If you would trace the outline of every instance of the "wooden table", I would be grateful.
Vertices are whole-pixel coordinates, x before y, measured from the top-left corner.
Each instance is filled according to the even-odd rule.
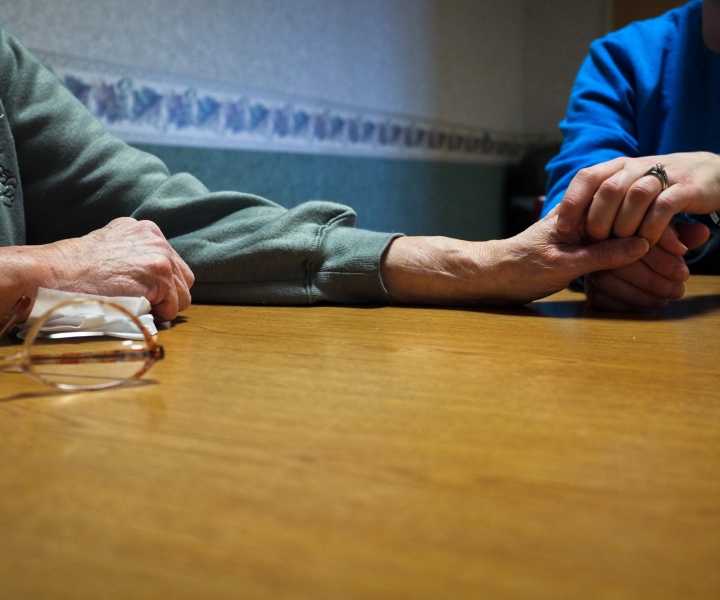
[[[632,315],[595,312],[584,307],[581,295],[566,292],[519,310],[456,310],[405,308],[280,308],[193,306],[171,330],[159,333],[168,357],[148,374],[148,385],[102,393],[53,394],[23,375],[0,374],[0,597],[49,599],[158,598],[719,598],[720,582],[720,278],[693,278],[686,298],[659,312]]]

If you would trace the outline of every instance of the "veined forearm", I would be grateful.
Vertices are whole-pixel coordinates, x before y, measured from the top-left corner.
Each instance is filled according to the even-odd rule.
[[[381,263],[381,271],[383,282],[392,300],[397,303],[414,304],[461,304],[494,305],[522,304],[547,296],[564,288],[576,277],[596,271],[622,267],[637,261],[649,250],[647,241],[637,238],[613,239],[586,246],[578,230],[571,235],[560,235],[557,230],[557,209],[548,216],[513,238],[483,242],[471,242],[439,237],[409,237],[395,239],[387,250]]]
[[[407,237],[394,240],[387,249],[381,264],[382,280],[393,302],[408,304],[476,304],[493,303],[497,301],[498,284],[495,267],[502,254],[496,247],[503,242],[470,242],[444,237]]]

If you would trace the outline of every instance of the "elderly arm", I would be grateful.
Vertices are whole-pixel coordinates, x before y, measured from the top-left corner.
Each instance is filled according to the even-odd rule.
[[[389,246],[381,262],[382,279],[392,301],[405,304],[486,305],[522,304],[551,294],[563,288],[578,275],[595,271],[622,267],[640,259],[649,247],[643,238],[614,239],[583,246],[581,231],[561,235],[556,226],[557,213],[553,214],[512,239],[484,242],[470,242],[448,238],[430,237],[397,238]],[[7,312],[19,295],[34,296],[39,286],[107,295],[144,295],[153,305],[153,311],[160,320],[169,320],[190,303],[189,287],[193,285],[194,275],[172,249],[154,224],[121,217],[102,229],[82,237],[45,245],[0,248],[0,262],[4,267],[0,276],[0,311]]]
[[[119,218],[100,229],[79,238],[72,238],[44,245],[0,247],[0,314],[7,312],[18,297],[23,295],[34,297],[39,287],[111,296],[121,295],[146,297],[153,307],[152,313],[161,321],[170,320],[191,304],[189,289],[194,283],[194,274],[171,247],[155,224],[130,218]]]
[[[257,304],[307,304],[320,301],[351,303],[384,303],[389,299],[380,279],[379,263],[386,246],[396,235],[355,229],[355,213],[345,206],[328,202],[308,202],[289,210],[254,195],[229,191],[212,193],[195,178],[187,174],[170,175],[161,160],[130,147],[111,134],[44,67],[11,36],[0,30],[0,98],[4,121],[0,121],[0,145],[3,149],[2,166],[11,177],[21,180],[13,201],[0,205],[0,245],[11,246],[49,244],[69,239],[82,239],[91,232],[101,230],[112,220],[123,216],[154,223],[195,274],[194,299],[207,302]],[[128,261],[118,261],[117,269],[127,268],[134,252],[130,247]]]
[[[392,300],[398,303],[429,304],[518,305],[547,296],[564,288],[575,278],[586,273],[624,267],[641,259],[650,247],[645,239],[635,237],[607,240],[585,246],[581,227],[567,234],[560,233],[557,227],[557,209],[547,217],[513,238],[484,242],[469,242],[445,238],[408,237],[394,240],[385,254],[382,265],[382,276]]]

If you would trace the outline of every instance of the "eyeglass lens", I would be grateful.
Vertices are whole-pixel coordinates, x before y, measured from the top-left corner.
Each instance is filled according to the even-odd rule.
[[[133,378],[144,369],[148,360],[149,344],[142,335],[136,335],[139,339],[124,339],[101,331],[113,331],[112,318],[103,314],[103,309],[93,302],[70,306],[72,314],[52,315],[44,321],[39,334],[32,340],[29,348],[30,370],[38,377],[49,383],[62,387],[80,388],[101,387]]]

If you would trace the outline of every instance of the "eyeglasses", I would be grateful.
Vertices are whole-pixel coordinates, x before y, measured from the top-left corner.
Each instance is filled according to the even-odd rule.
[[[22,350],[10,356],[0,356],[0,371],[16,371],[23,372],[41,382],[62,390],[94,390],[114,387],[126,384],[141,377],[155,362],[164,358],[164,351],[137,317],[115,303],[97,299],[77,298],[60,303],[43,314],[27,331]],[[93,320],[102,322],[107,316],[130,320],[138,330],[127,336],[137,339],[123,339],[112,333],[87,329],[93,326]],[[4,337],[30,305],[31,299],[23,296],[15,304],[8,315],[0,323],[0,340]]]

